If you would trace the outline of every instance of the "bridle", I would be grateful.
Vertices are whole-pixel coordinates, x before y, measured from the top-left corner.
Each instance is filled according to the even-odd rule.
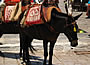
[[[66,23],[65,27],[72,26],[70,25],[75,25],[76,23],[76,21],[73,22],[69,24]]]

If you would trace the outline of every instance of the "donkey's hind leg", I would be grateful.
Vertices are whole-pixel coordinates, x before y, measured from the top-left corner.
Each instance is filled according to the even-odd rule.
[[[47,65],[52,65],[52,59],[54,46],[56,41],[52,41],[50,42],[49,51],[49,64]]]
[[[31,65],[31,62],[29,60],[29,48],[31,44],[31,42],[34,40],[32,38],[26,37],[25,40],[25,45],[24,43],[25,46],[24,51],[26,55],[25,54],[26,60],[26,65]]]
[[[43,40],[43,44],[44,52],[44,60],[43,65],[47,65],[46,64],[48,53],[48,41]]]
[[[23,43],[22,41],[23,39],[21,38],[24,38],[20,35],[22,34],[19,35],[20,39],[20,51],[19,56],[20,54],[20,60],[22,58],[23,50],[23,45],[22,47]]]

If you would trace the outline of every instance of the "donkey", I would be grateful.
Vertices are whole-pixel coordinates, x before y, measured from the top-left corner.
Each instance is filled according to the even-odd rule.
[[[20,34],[20,30],[18,24],[19,24],[18,21],[17,21],[6,23],[2,21],[0,21],[1,22],[0,27],[0,36],[1,38],[3,34],[19,34],[20,40],[20,58],[22,55],[21,56],[23,48],[21,47],[22,45],[22,35]],[[32,50],[36,50],[31,46],[29,46],[30,50],[33,52]]]
[[[20,35],[20,58],[22,53],[23,48],[21,46],[22,46],[21,42],[22,44],[22,38],[21,37],[22,37],[20,33],[19,26],[19,20],[20,18],[19,17],[22,12],[21,9],[21,2],[20,2],[15,5],[17,5],[14,13],[13,13],[12,13],[11,17],[12,16],[14,17],[11,18],[9,22],[7,22],[0,20],[0,37],[4,34],[19,34]],[[31,51],[34,50],[34,49],[31,45],[30,48]],[[14,16],[12,15],[14,14],[15,15]],[[5,15],[1,16],[4,17],[4,16]],[[2,13],[4,13],[3,11]],[[11,19],[12,19],[13,20],[11,20]]]
[[[27,27],[28,26],[24,27],[25,28],[20,27],[20,32],[21,30],[20,34],[22,34],[23,38],[22,36],[23,42],[22,44],[23,48],[23,55],[25,55],[25,57],[23,57],[23,61],[26,62],[27,65],[29,64],[29,57],[28,44],[31,44],[32,40],[34,39],[43,40],[44,55],[44,60],[43,65],[46,65],[47,55],[48,57],[48,53],[47,49],[48,51],[47,46],[49,41],[50,42],[49,57],[49,64],[47,65],[52,65],[52,59],[54,46],[60,33],[64,33],[67,37],[71,43],[72,48],[73,47],[76,47],[78,44],[78,39],[77,35],[78,25],[77,25],[75,20],[77,20],[82,14],[82,13],[74,17],[70,16],[67,15],[67,14],[59,12],[55,9],[53,8],[52,12],[51,13],[51,18],[50,22],[45,23],[44,21],[44,24],[40,24],[34,25]],[[44,18],[43,20],[45,21]],[[29,39],[29,43],[28,42]]]

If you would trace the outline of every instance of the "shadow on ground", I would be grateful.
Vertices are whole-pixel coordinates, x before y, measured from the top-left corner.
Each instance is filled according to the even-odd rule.
[[[7,57],[6,58],[19,59],[20,58],[19,53],[15,53],[3,52],[0,51],[0,57],[5,57],[3,58]],[[43,59],[41,57],[37,56],[30,55],[29,57],[32,65],[39,65],[37,64],[42,65],[43,63]],[[21,63],[22,65],[22,62]]]

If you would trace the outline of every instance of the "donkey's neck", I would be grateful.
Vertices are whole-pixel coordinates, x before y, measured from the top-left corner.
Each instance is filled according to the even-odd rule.
[[[51,25],[55,30],[57,32],[61,32],[59,33],[64,32],[66,23],[66,19],[64,18],[56,18],[52,17]]]
[[[54,16],[60,18],[68,18],[72,16],[69,16],[69,15],[65,13],[59,12],[55,9],[53,9],[52,12],[52,16]]]

